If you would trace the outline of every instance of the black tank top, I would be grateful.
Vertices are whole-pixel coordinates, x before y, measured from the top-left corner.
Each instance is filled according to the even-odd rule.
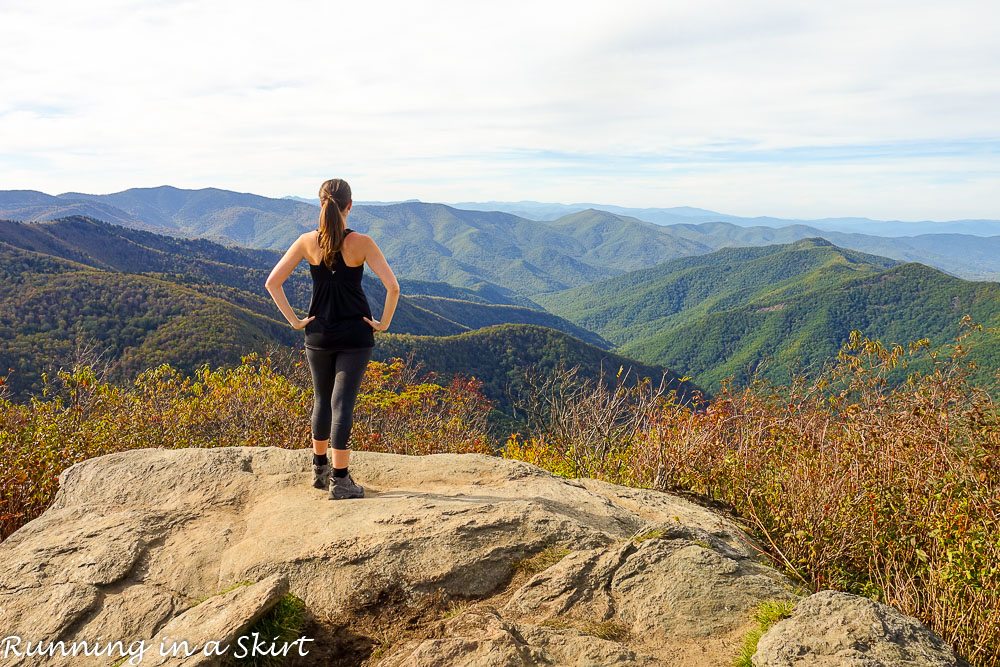
[[[347,266],[340,251],[334,254],[332,270],[324,264],[310,265],[310,271],[313,281],[313,289],[308,315],[316,317],[305,328],[305,348],[331,350],[374,347],[374,329],[362,317],[373,318],[362,284],[364,264],[354,267]],[[354,231],[347,227],[345,237]]]

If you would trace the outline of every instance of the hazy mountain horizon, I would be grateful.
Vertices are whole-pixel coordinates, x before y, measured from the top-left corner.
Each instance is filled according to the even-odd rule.
[[[441,279],[466,287],[508,291],[516,284],[547,291],[594,279],[599,275],[639,268],[673,257],[703,253],[727,246],[751,246],[819,236],[841,246],[906,261],[917,261],[969,280],[1000,279],[1000,221],[984,221],[977,232],[996,226],[997,235],[949,233],[958,223],[908,223],[910,236],[892,236],[892,223],[864,223],[864,233],[837,231],[776,218],[770,227],[758,219],[741,219],[689,207],[662,209],[658,219],[653,209],[639,209],[632,215],[590,207],[549,220],[524,217],[546,218],[542,206],[552,214],[571,205],[535,203],[535,209],[520,214],[495,210],[503,207],[502,202],[483,205],[484,210],[410,200],[401,203],[357,201],[351,219],[353,229],[377,232],[403,268],[422,267],[415,277]],[[318,209],[314,204],[294,198],[281,199],[214,188],[191,190],[164,186],[152,188],[136,188],[104,196],[70,192],[56,196],[29,190],[0,190],[0,218],[29,222],[81,215],[137,229],[251,247],[284,250],[297,235],[316,227]],[[469,267],[491,262],[494,255],[516,262],[485,285],[469,273]],[[442,243],[452,248],[442,255]],[[922,228],[936,233],[920,234]]]
[[[727,222],[741,226],[774,226],[807,225],[827,231],[860,232],[885,236],[909,236],[933,233],[953,233],[986,236],[1000,235],[1000,219],[898,220],[885,220],[862,217],[786,218],[771,216],[741,216],[688,206],[662,207],[635,207],[589,202],[580,202],[568,204],[530,200],[511,201],[493,200],[481,201],[439,202],[423,201],[417,197],[403,200],[360,200],[355,203],[366,205],[387,205],[407,203],[439,203],[465,210],[506,212],[536,221],[552,221],[567,215],[592,209],[633,217],[660,225],[701,222]],[[318,205],[320,200],[291,195],[283,198]]]
[[[567,215],[591,209],[632,217],[659,225],[688,224],[706,222],[726,222],[743,227],[807,225],[822,230],[860,233],[889,237],[912,236],[924,234],[962,234],[978,236],[1000,236],[1000,219],[900,220],[885,220],[862,217],[786,218],[771,216],[742,216],[689,206],[659,207],[634,207],[588,202],[565,203],[528,200],[512,201],[492,200],[482,201],[436,202],[411,198],[402,200],[356,200],[357,205],[382,206],[414,203],[425,204],[441,204],[464,210],[506,212],[533,221],[552,221]],[[211,187],[188,189],[167,185],[130,188],[113,193],[95,194],[70,191],[54,195],[31,189],[13,189],[0,191],[4,195],[18,195],[35,209],[32,214],[45,209],[55,200],[61,200],[65,205],[106,204],[129,198],[137,193],[162,192],[235,195],[291,204],[304,204],[319,207],[318,199],[291,195],[272,197]],[[108,207],[98,218],[121,224],[127,221],[137,226],[141,221],[131,216],[119,216]],[[64,213],[92,215],[90,211],[78,210]],[[33,215],[28,215],[27,219],[39,219]]]
[[[551,221],[566,215],[592,209],[628,216],[661,225],[708,222],[726,222],[742,226],[759,226],[778,227],[794,225],[806,225],[828,231],[858,232],[884,236],[911,236],[933,233],[949,233],[988,236],[1000,235],[1000,220],[988,219],[921,220],[917,221],[881,220],[862,217],[832,217],[815,219],[801,218],[783,218],[771,216],[739,216],[688,206],[643,208],[594,203],[577,203],[567,204],[526,200],[514,202],[489,201],[442,202],[459,209],[485,211],[500,211],[539,221]]]

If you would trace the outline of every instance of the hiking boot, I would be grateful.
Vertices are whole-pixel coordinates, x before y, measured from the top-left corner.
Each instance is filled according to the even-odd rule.
[[[332,469],[329,464],[319,465],[314,464],[313,469],[314,477],[313,482],[313,486],[318,489],[325,489],[329,484],[332,473]]]
[[[362,486],[356,484],[349,474],[343,477],[331,476],[330,481],[329,494],[330,498],[335,500],[353,498],[364,498],[364,490]]]

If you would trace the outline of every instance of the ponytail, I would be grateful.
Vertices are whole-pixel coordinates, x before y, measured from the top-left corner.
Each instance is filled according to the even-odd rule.
[[[343,179],[331,179],[323,183],[319,192],[321,207],[319,217],[319,244],[323,253],[323,264],[332,269],[334,254],[341,251],[346,229],[346,221],[343,210],[351,201],[351,191],[349,185]]]

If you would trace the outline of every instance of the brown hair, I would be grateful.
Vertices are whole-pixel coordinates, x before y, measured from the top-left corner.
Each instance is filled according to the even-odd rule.
[[[320,188],[319,195],[321,206],[319,217],[319,244],[323,253],[323,262],[328,268],[332,268],[334,254],[341,251],[346,229],[346,221],[343,211],[352,201],[351,189],[347,182],[342,179],[331,179],[324,182]]]

